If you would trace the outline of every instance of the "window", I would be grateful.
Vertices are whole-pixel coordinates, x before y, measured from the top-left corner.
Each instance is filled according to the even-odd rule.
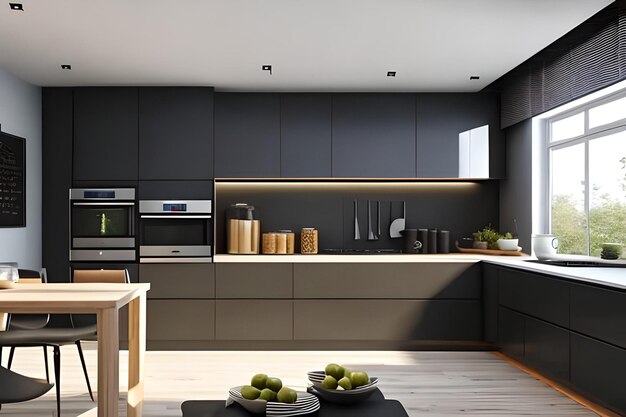
[[[555,234],[560,242],[559,253],[600,256],[603,243],[616,243],[626,244],[626,93],[623,92],[595,101],[546,119],[545,158],[548,174],[545,178],[546,201],[543,208],[550,234]]]

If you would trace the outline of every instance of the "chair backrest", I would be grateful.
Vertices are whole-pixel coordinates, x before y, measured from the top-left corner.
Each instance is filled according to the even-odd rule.
[[[127,269],[103,269],[97,270],[75,269],[72,274],[72,283],[130,283],[129,273]],[[73,327],[79,327],[90,326],[96,324],[96,316],[92,314],[73,314],[70,316]]]
[[[98,270],[89,270],[77,269],[73,271],[72,280],[73,283],[130,283],[129,275],[127,269],[111,270],[106,270],[102,269]]]
[[[50,314],[10,314],[8,320],[6,328],[9,330],[30,330],[42,328],[46,326],[50,318]],[[46,270],[44,267],[41,271],[22,269],[18,269],[19,283],[25,284],[36,283],[47,283],[47,277]]]

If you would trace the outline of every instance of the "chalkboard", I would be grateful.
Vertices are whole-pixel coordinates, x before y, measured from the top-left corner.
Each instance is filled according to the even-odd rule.
[[[0,227],[26,227],[25,208],[25,139],[12,135],[6,133],[0,132]]]

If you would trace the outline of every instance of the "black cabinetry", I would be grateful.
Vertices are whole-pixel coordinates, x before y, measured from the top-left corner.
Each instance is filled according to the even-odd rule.
[[[595,401],[622,414],[626,413],[626,399],[621,381],[626,371],[626,294],[623,290],[613,289],[573,282],[542,274],[492,266],[484,268],[484,294],[488,294],[494,279],[498,282],[498,343],[504,353],[577,391]],[[489,304],[489,298],[485,296],[484,302]]]
[[[334,94],[333,98],[332,119],[332,177],[398,178],[416,177],[415,142],[415,94]]]
[[[623,381],[626,374],[626,350],[611,345],[588,337],[572,333],[571,338],[571,381],[579,391],[602,404],[619,411],[621,415],[626,415],[626,398]]]
[[[217,93],[215,99],[215,178],[276,178],[280,177],[280,94],[223,94]]]
[[[139,180],[204,180],[213,178],[213,88],[179,87],[139,88]]]
[[[489,124],[489,178],[500,178],[504,177],[505,168],[504,163],[504,133],[500,130],[499,109],[499,96],[495,94],[479,93],[474,94],[460,93],[421,93],[416,96],[417,118],[417,177],[428,178],[454,178],[459,176],[459,133]]]
[[[138,88],[108,88],[77,88],[74,92],[74,136],[73,159],[73,180],[78,181],[84,180],[91,181],[137,180],[137,169],[138,147],[137,133],[138,129]]]
[[[332,176],[331,168],[331,134],[332,118],[331,114],[332,102],[330,94],[283,94],[281,98],[281,176],[288,178],[323,178]]]

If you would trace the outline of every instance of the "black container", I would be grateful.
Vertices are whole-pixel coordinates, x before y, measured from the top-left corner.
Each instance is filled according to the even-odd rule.
[[[428,242],[427,249],[428,247],[427,253],[432,254],[436,254],[437,252],[437,229],[432,229],[428,230]]]
[[[437,252],[441,254],[445,254],[449,253],[450,245],[450,239],[449,241],[450,232],[447,230],[439,230],[437,233]]]
[[[416,229],[406,229],[401,232],[405,239],[405,248],[404,253],[420,254],[424,252],[424,242],[420,240],[418,230]]]

